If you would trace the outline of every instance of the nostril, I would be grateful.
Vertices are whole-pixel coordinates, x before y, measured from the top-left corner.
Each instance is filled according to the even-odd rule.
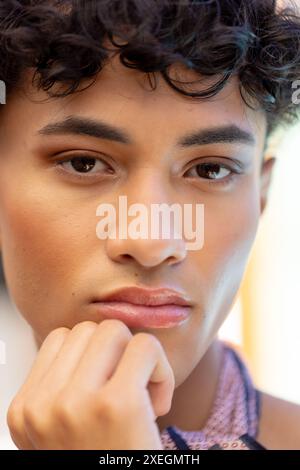
[[[178,259],[174,256],[170,256],[167,260],[167,264],[170,265],[176,264],[178,263]]]
[[[123,262],[130,260],[134,259],[133,258],[133,256],[129,254],[120,254],[118,257],[119,261],[125,261]]]

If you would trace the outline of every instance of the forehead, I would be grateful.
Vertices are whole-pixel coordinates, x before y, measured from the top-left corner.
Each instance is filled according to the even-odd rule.
[[[17,124],[21,133],[20,122],[29,133],[36,134],[37,130],[50,123],[62,120],[71,115],[89,118],[100,118],[109,123],[127,130],[129,135],[134,136],[135,142],[149,142],[150,137],[152,142],[162,143],[162,139],[176,141],[178,136],[195,128],[210,128],[227,125],[236,125],[254,135],[258,146],[264,142],[266,127],[265,113],[260,110],[253,110],[244,103],[240,94],[238,80],[234,77],[229,80],[224,89],[215,96],[206,100],[196,100],[182,95],[168,85],[160,74],[155,74],[156,86],[154,90],[150,87],[149,79],[145,73],[123,66],[116,56],[106,64],[90,87],[82,91],[63,98],[49,99],[46,92],[37,90],[31,83],[32,70],[25,76],[20,91],[12,94],[6,106],[6,123]],[[174,82],[179,88],[183,87],[187,91],[200,91],[215,82],[216,78],[202,80],[196,84],[180,84],[200,79],[199,75],[176,64],[170,70],[171,77],[181,82]],[[84,80],[79,88],[83,88],[91,82]]]

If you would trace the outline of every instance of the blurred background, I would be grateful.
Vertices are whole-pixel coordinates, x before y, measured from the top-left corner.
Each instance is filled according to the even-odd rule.
[[[300,209],[300,124],[280,133],[275,140],[277,162],[268,205],[262,218],[256,240],[252,250],[249,263],[236,301],[231,312],[219,332],[220,338],[235,344],[249,368],[256,385],[261,389],[271,394],[300,404],[300,376],[299,372],[300,346],[300,309],[298,304],[300,255]],[[27,375],[36,353],[36,349],[31,331],[7,295],[4,284],[1,267],[0,307],[0,449],[14,448],[9,437],[5,421],[6,411],[10,402]]]

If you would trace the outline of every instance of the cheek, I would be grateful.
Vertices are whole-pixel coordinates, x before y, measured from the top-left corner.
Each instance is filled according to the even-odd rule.
[[[100,241],[96,239],[96,217],[93,221],[94,208],[84,206],[84,202],[77,203],[75,208],[73,201],[61,198],[55,191],[47,192],[47,185],[36,185],[32,184],[31,188],[24,186],[20,191],[5,189],[1,195],[1,230],[3,262],[7,285],[18,308],[31,324],[52,318],[53,324],[58,325],[63,320],[55,321],[55,317],[63,312],[67,313],[70,309],[72,293],[77,286],[79,273],[83,264],[89,259],[95,246]]]
[[[229,195],[224,196],[219,204],[212,203],[207,205],[206,218],[205,217],[206,228],[205,232],[206,236],[203,251],[203,256],[207,279],[209,279],[210,285],[209,290],[212,296],[209,300],[215,311],[222,309],[225,314],[230,306],[234,296],[238,289],[243,276],[250,251],[256,235],[260,213],[260,208],[259,191],[255,184],[249,179],[248,184],[244,185],[239,193],[231,196]]]
[[[189,253],[190,262],[189,266],[190,288],[197,298],[199,314],[194,320],[202,323],[194,326],[199,331],[205,341],[215,335],[228,313],[231,307],[240,285],[257,230],[260,212],[259,192],[254,182],[249,179],[238,191],[231,194],[210,195],[205,201],[204,240],[204,245],[201,250]]]

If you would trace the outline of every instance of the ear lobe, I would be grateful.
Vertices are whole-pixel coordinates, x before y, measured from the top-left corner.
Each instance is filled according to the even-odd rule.
[[[260,197],[261,215],[264,211],[267,203],[270,185],[273,173],[274,166],[277,160],[276,158],[272,157],[270,157],[263,162],[261,173],[261,186],[260,193],[261,195]]]

